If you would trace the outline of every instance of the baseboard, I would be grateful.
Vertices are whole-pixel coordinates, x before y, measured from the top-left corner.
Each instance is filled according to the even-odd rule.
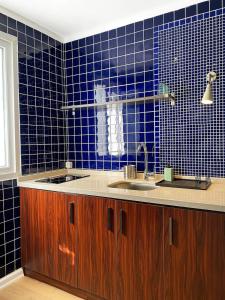
[[[2,288],[11,283],[15,280],[24,276],[23,269],[21,268],[11,273],[0,279],[0,288]]]

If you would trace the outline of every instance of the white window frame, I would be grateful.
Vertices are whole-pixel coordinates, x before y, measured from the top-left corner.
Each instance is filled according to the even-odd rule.
[[[7,166],[3,167],[0,167],[0,180],[4,179],[8,179],[17,177],[20,173],[20,146],[19,115],[19,103],[18,98],[19,94],[18,87],[18,45],[17,38],[8,34],[0,32],[0,47],[4,49],[4,61],[5,65],[4,76],[4,112],[6,119],[5,125],[6,129],[7,149]]]

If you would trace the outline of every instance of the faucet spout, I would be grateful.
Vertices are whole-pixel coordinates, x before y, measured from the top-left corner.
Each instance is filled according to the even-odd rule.
[[[141,143],[138,145],[137,152],[137,153],[140,152],[140,151],[143,147],[144,153],[144,162],[145,166],[144,173],[144,179],[147,180],[148,178],[148,154],[147,147],[145,143]]]

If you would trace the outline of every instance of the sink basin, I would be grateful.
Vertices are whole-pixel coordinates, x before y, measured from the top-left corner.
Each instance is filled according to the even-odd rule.
[[[145,191],[149,190],[153,190],[157,188],[155,185],[147,183],[130,182],[122,181],[120,182],[113,183],[109,185],[108,186],[108,187],[113,188],[123,189],[136,190]]]

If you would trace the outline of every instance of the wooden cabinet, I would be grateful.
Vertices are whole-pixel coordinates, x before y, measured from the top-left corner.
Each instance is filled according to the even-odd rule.
[[[116,287],[117,291],[117,299],[126,300],[136,300],[163,299],[163,222],[163,208],[158,206],[144,204],[124,201],[119,203],[117,207],[118,225],[117,267],[117,283]]]
[[[97,295],[105,299],[115,299],[114,295],[115,267],[116,227],[115,229],[115,200],[94,197],[84,196],[78,200],[77,205],[78,229],[78,288],[85,290],[92,294]]]
[[[201,212],[202,217],[201,220],[201,228],[198,234],[198,247],[199,267],[202,280],[203,292],[202,294],[204,299],[212,299],[223,300],[225,297],[225,213],[205,212]]]
[[[225,293],[225,213],[220,213],[161,206],[89,196],[81,196],[22,188],[21,194],[22,265],[25,269],[33,272],[31,276],[64,289],[86,299],[127,300],[171,300],[223,300]]]
[[[23,267],[51,278],[72,286],[77,286],[76,258],[76,233],[75,210],[76,198],[60,193],[29,189],[21,189],[21,224],[22,246],[22,263]]]
[[[78,227],[78,288],[86,290],[105,299],[138,300],[163,299],[163,263],[162,259],[163,253],[163,209],[159,207],[149,205],[118,201],[96,197],[83,197],[78,200],[77,205]]]
[[[165,243],[164,256],[164,267],[165,299],[172,300],[187,299],[197,300],[201,299],[210,300],[223,300],[225,293],[225,214],[221,213],[175,208],[164,208],[164,239]]]

